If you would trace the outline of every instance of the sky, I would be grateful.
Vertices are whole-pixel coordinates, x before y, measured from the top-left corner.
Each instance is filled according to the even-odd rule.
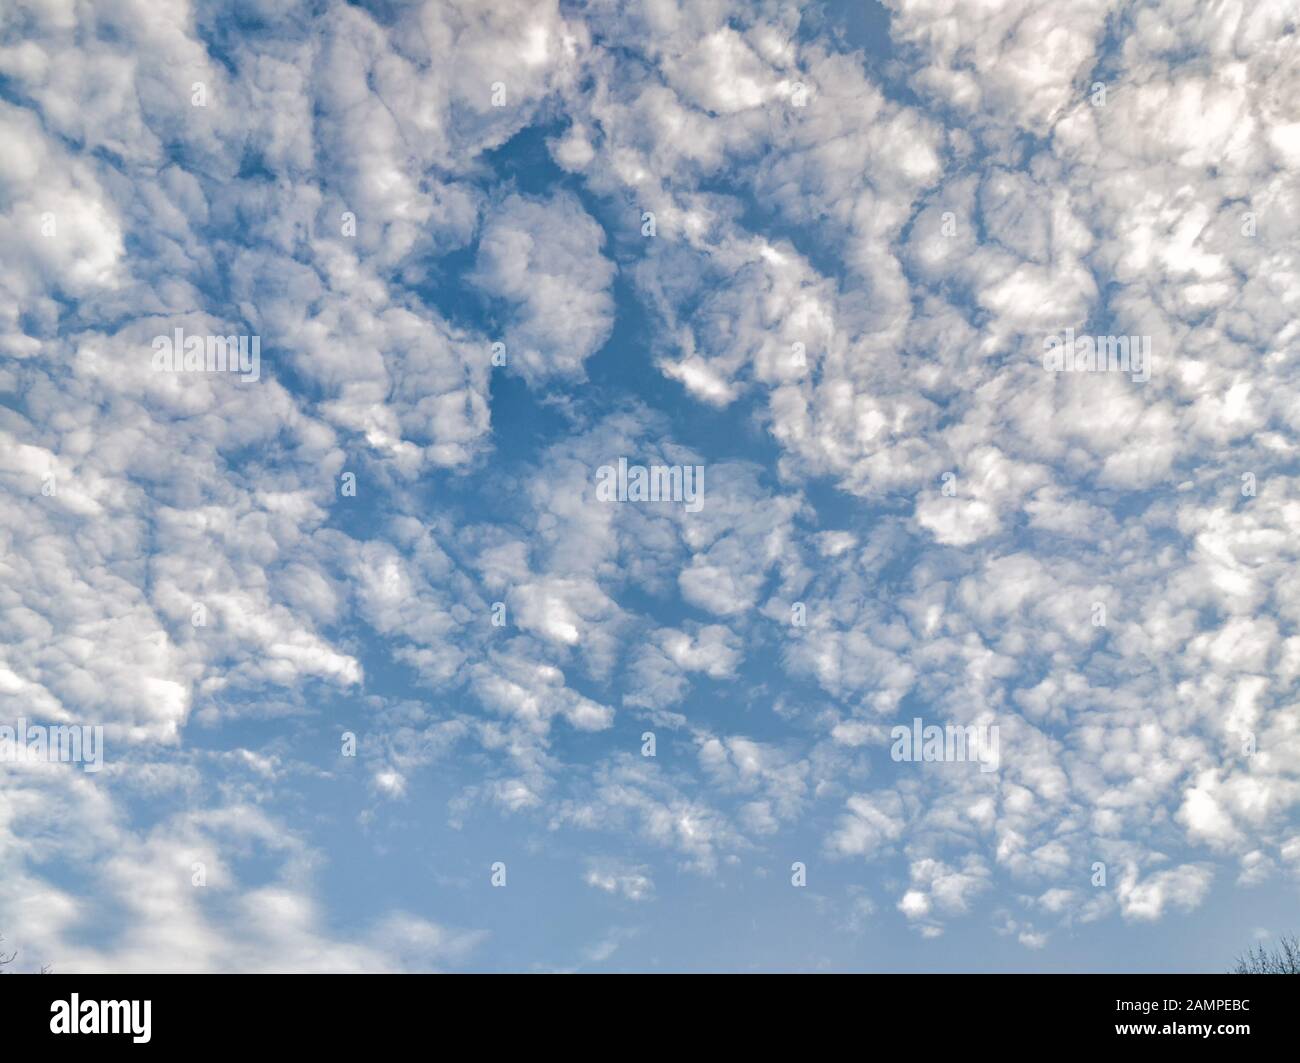
[[[1300,14],[1291,0],[931,0],[806,4],[747,2],[6,0],[0,21],[0,931],[19,968],[64,971],[1225,971],[1245,949],[1300,927]],[[222,368],[226,337],[243,337],[243,372]],[[652,466],[662,491],[647,499],[632,481]]]

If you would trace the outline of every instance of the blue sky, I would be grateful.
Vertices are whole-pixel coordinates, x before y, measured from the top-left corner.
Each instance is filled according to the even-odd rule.
[[[103,728],[104,768],[18,758],[0,730],[0,930],[26,961],[62,970],[1033,971],[1223,970],[1249,945],[1295,930],[1300,879],[1300,638],[1297,355],[1296,22],[1286,5],[973,3],[258,3],[18,3],[0,14],[0,545],[0,724]],[[196,337],[257,337],[260,373],[158,370],[155,341],[177,330]],[[1149,343],[1149,379],[1125,371],[1051,372],[1042,351],[1066,331]],[[599,499],[599,469],[619,464],[703,470],[701,503]],[[977,733],[995,761],[897,759],[894,728],[914,723]]]

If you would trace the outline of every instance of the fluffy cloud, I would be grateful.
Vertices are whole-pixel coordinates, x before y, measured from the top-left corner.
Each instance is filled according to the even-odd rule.
[[[889,4],[892,61],[880,65],[809,13],[755,6],[430,2],[377,13],[354,5],[38,5],[19,1],[0,15],[0,486],[0,717],[104,726],[112,754],[99,781],[62,766],[0,763],[0,929],[61,969],[410,969],[470,963],[494,938],[385,898],[353,934],[338,933],[321,876],[354,853],[319,843],[302,794],[319,784],[385,857],[436,819],[453,832],[474,819],[617,855],[579,858],[583,883],[649,912],[679,869],[693,881],[779,867],[788,842],[846,876],[871,863],[875,899],[853,893],[851,920],[879,911],[936,938],[950,919],[984,918],[1031,950],[1057,947],[1043,922],[1151,921],[1199,907],[1223,873],[1257,889],[1295,872],[1300,771],[1296,313],[1297,42],[1286,5],[981,4],[936,0]],[[999,767],[890,759],[891,726],[924,721],[999,728]],[[703,467],[703,505],[610,503],[595,495],[596,469],[619,461]],[[260,339],[261,377],[153,371],[152,342],[174,331]],[[1065,332],[1150,338],[1151,376],[1045,371],[1044,339]],[[101,827],[85,850],[37,851],[75,820]],[[601,927],[594,963],[634,937]],[[344,731],[359,742],[356,760],[335,754]],[[473,875],[438,865],[457,889]]]
[[[573,196],[561,193],[545,201],[534,201],[514,194],[489,210],[479,241],[478,258],[472,281],[490,295],[507,303],[505,340],[507,364],[533,384],[553,376],[574,376],[611,334],[614,304],[610,292],[615,267],[601,253],[604,233]]]

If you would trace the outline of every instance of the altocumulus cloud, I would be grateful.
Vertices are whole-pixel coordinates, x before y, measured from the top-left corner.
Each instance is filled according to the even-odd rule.
[[[14,0],[0,14],[0,724],[103,728],[103,770],[0,748],[0,930],[32,960],[78,970],[378,970],[771,965],[973,970],[995,948],[1023,967],[1116,966],[1140,930],[1143,967],[1194,965],[1187,925],[1241,939],[1293,906],[1300,875],[1300,587],[1300,368],[1296,356],[1300,34],[1288,4],[952,3],[583,5],[499,2],[73,5]],[[152,342],[257,337],[259,374],[154,371]],[[597,497],[599,468],[703,468],[702,504]],[[1045,369],[1045,343],[1067,335],[1151,352],[1145,373]],[[999,729],[996,771],[943,749],[894,760],[890,731],[918,720],[951,737]],[[864,940],[894,925],[913,943],[892,953]]]

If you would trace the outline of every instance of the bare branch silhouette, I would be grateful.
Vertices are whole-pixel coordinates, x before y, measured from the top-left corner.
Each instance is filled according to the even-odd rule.
[[[5,969],[8,965],[12,964],[18,955],[18,950],[6,953],[3,945],[4,939],[3,935],[0,935],[0,975],[6,974],[15,972]],[[52,972],[52,965],[42,965],[40,973],[47,974]]]
[[[1300,940],[1292,935],[1280,937],[1277,947],[1271,950],[1259,944],[1237,960],[1237,966],[1230,972],[1236,974],[1300,974]]]

